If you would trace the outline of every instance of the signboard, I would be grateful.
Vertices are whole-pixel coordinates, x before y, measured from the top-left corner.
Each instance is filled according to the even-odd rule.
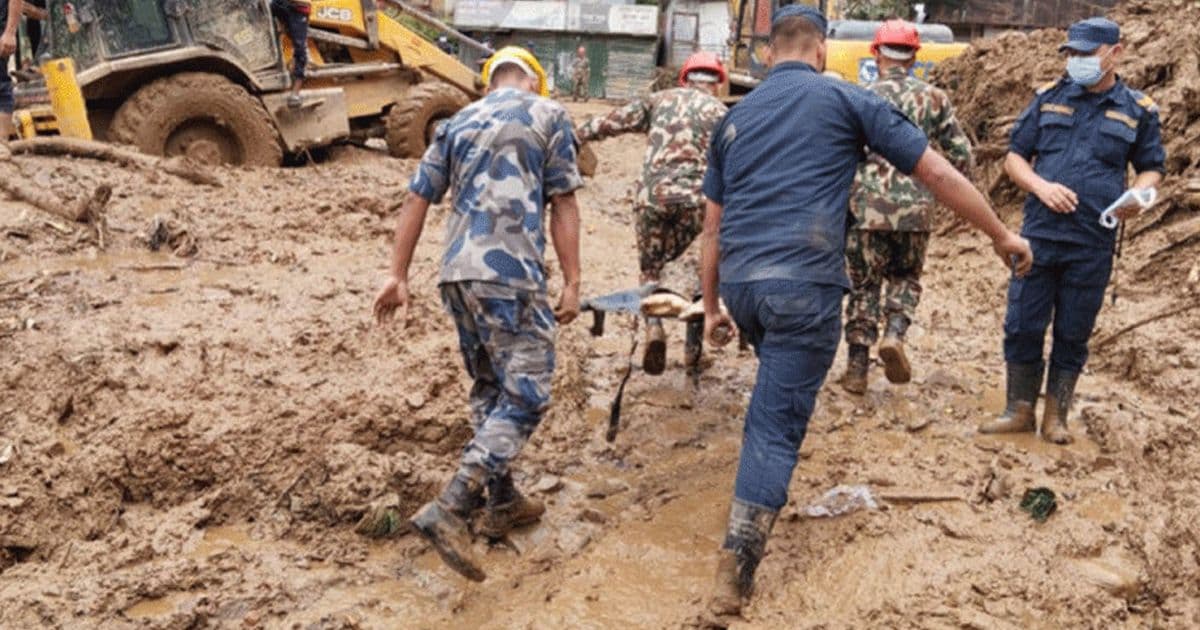
[[[617,5],[609,7],[608,24],[608,32],[613,33],[640,35],[657,35],[658,10],[656,6],[642,5]]]
[[[459,0],[455,5],[454,26],[470,29],[561,31],[641,35],[657,36],[658,7],[646,5],[617,5],[601,0],[588,0],[577,2],[568,2],[560,0]]]

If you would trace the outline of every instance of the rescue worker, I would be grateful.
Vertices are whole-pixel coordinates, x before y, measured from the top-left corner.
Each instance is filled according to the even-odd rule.
[[[23,0],[0,0],[0,64],[3,64],[3,69],[0,73],[0,141],[8,140],[15,134],[15,128],[12,119],[15,106],[12,79],[7,70],[8,58],[17,51],[17,35],[24,7]]]
[[[700,232],[703,218],[703,198],[701,187],[712,129],[728,110],[716,97],[717,89],[726,79],[726,70],[714,53],[698,52],[688,57],[679,74],[679,87],[663,90],[635,100],[602,116],[592,118],[579,128],[578,136],[581,143],[632,132],[647,133],[649,139],[643,163],[642,178],[636,183],[634,205],[641,284],[658,283],[665,264],[681,256]],[[666,366],[666,337],[661,318],[647,318],[643,370],[650,374],[660,374]],[[689,335],[686,362],[690,368],[699,362],[701,330]]]
[[[850,198],[854,224],[847,238],[847,266],[853,287],[846,309],[845,339],[848,345],[847,368],[841,382],[846,391],[860,395],[866,391],[870,348],[878,340],[881,311],[886,315],[885,334],[878,351],[890,383],[908,383],[912,373],[903,345],[906,331],[914,317],[922,290],[920,282],[931,226],[933,200],[930,193],[877,154],[871,153],[859,167]],[[958,171],[968,171],[971,165],[971,143],[959,125],[947,93],[909,74],[921,45],[916,25],[902,20],[888,20],[877,29],[871,48],[878,68],[878,79],[867,88],[895,106],[920,128]],[[887,290],[881,310],[880,293],[886,279]]]
[[[577,169],[573,125],[563,106],[547,98],[546,75],[534,57],[520,47],[507,47],[493,54],[482,70],[487,96],[467,106],[439,127],[411,182],[396,234],[392,275],[375,300],[375,314],[382,324],[399,308],[403,322],[410,301],[407,281],[410,263],[430,204],[440,202],[447,190],[453,190],[440,278],[441,301],[455,322],[467,372],[474,380],[469,399],[475,434],[461,455],[457,471],[436,499],[424,505],[411,519],[414,529],[434,546],[448,566],[472,580],[486,577],[473,553],[468,521],[486,493],[486,507],[478,530],[491,538],[503,538],[511,528],[538,521],[545,507],[522,496],[513,483],[513,464],[548,407],[555,361],[555,325],[571,322],[579,313],[579,215],[574,192],[583,185]],[[564,287],[556,310],[548,304],[545,262],[544,211],[550,203],[549,229],[562,269]]]
[[[282,22],[292,44],[293,60],[291,93],[287,100],[288,107],[299,108],[303,102],[300,94],[306,75],[306,68],[309,60],[307,44],[309,16],[312,8],[310,0],[271,0],[270,6],[273,15]]]
[[[1062,445],[1073,441],[1067,423],[1076,383],[1088,355],[1088,344],[1111,272],[1116,233],[1098,223],[1101,212],[1126,191],[1128,165],[1136,172],[1131,188],[1150,189],[1161,183],[1166,155],[1161,140],[1158,109],[1151,98],[1127,86],[1115,73],[1123,52],[1118,24],[1103,18],[1091,18],[1071,24],[1062,52],[1066,53],[1066,77],[1043,86],[1014,124],[1004,171],[1027,195],[1022,232],[1032,243],[1037,262],[1027,277],[1010,281],[1004,332],[1004,352],[1007,374],[1007,407],[1000,418],[980,424],[982,433],[1035,432],[1035,408],[1045,368],[1043,348],[1047,326],[1054,321],[1041,429],[1042,439]],[[1135,216],[1141,208],[1133,204],[1116,212],[1122,220]]]
[[[748,408],[734,494],[708,611],[720,616],[740,613],[778,512],[786,502],[789,483],[816,398],[840,342],[842,296],[850,287],[845,270],[845,247],[850,189],[864,146],[926,186],[938,200],[989,236],[998,255],[1023,275],[1033,262],[1028,243],[1005,227],[983,196],[944,158],[930,148],[923,132],[886,100],[855,85],[822,74],[826,60],[826,18],[811,6],[795,4],[782,6],[773,17],[769,42],[770,73],[714,128],[703,190],[707,200],[702,241],[702,274],[706,337],[718,346],[728,341],[734,321],[755,349],[760,365]],[[718,288],[730,314],[718,309]]]
[[[572,82],[572,101],[576,102],[581,98],[586,103],[589,97],[590,67],[590,62],[587,56],[587,52],[585,46],[579,46],[576,52],[576,56],[570,67],[570,71]]]

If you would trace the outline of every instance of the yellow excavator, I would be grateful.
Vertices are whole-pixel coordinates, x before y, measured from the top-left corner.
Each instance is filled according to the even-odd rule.
[[[780,5],[794,4],[787,0],[729,0],[732,18],[730,78],[730,93],[734,96],[747,93],[765,77],[767,71],[765,53],[770,33],[771,16]],[[844,19],[823,0],[805,3],[817,8],[829,18],[829,30],[827,34],[827,72],[845,80],[862,84],[874,81],[877,76],[874,57],[870,52],[870,46],[880,22]],[[955,42],[952,30],[943,24],[917,23],[922,42],[913,71],[917,77],[924,78],[937,63],[956,56],[967,48],[966,44]]]
[[[375,0],[313,0],[307,43],[310,61],[299,107],[289,107],[291,40],[278,29],[267,0],[49,0],[45,46],[39,51],[43,80],[17,84],[15,120],[22,137],[56,134],[126,143],[153,155],[185,155],[205,163],[279,165],[284,156],[350,139],[385,138],[390,152],[397,157],[420,157],[437,122],[450,116],[480,94],[479,74],[400,21],[403,14],[486,54],[491,50],[400,0],[384,0],[393,10],[380,10]]]

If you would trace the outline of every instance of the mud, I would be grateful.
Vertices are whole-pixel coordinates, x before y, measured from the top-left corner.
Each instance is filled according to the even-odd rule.
[[[553,409],[522,458],[517,482],[548,502],[547,519],[482,552],[489,580],[475,585],[452,573],[413,535],[373,541],[353,532],[371,502],[394,492],[406,514],[435,493],[467,437],[464,375],[434,288],[444,207],[434,209],[411,274],[417,301],[407,326],[377,329],[370,320],[370,301],[385,272],[396,203],[414,164],[363,149],[340,149],[329,163],[296,169],[225,171],[218,189],[84,161],[27,158],[21,168],[55,187],[109,182],[114,188],[106,250],[81,226],[47,226],[42,215],[22,205],[0,201],[0,455],[14,448],[0,468],[0,627],[602,628],[682,626],[694,617],[708,588],[727,509],[754,358],[733,348],[708,352],[713,363],[695,389],[681,369],[683,326],[673,326],[668,372],[659,378],[636,372],[626,393],[623,430],[611,445],[603,439],[609,402],[627,359],[631,322],[614,317],[604,338],[590,339],[583,321],[563,330]],[[760,571],[760,585],[740,627],[1193,627],[1200,623],[1199,494],[1194,319],[1168,317],[1125,334],[1096,354],[1095,369],[1081,380],[1074,445],[1063,450],[1033,439],[977,436],[973,424],[1003,406],[999,340],[1006,280],[981,237],[954,231],[932,241],[926,296],[911,334],[914,384],[890,388],[876,363],[866,397],[851,397],[832,384],[823,390],[786,507]],[[630,200],[644,142],[627,137],[598,144],[599,172],[583,193],[585,294],[625,288],[637,282]],[[1120,301],[1101,315],[1101,337],[1173,303],[1190,290],[1171,261],[1125,280]],[[801,509],[837,484],[868,484],[889,506],[830,519],[803,518]],[[195,252],[186,257],[147,249],[156,216],[194,238]],[[1038,526],[1016,506],[1023,490],[1039,484],[1056,490],[1060,509]],[[1125,262],[1146,260],[1162,230],[1137,239]],[[676,268],[671,282],[690,283],[686,268]]]

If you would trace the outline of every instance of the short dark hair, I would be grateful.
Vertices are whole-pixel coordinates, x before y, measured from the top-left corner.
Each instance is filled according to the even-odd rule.
[[[801,52],[808,52],[825,40],[825,34],[810,20],[801,16],[790,16],[776,20],[772,25],[769,42],[771,46],[777,50]]]
[[[489,81],[489,88],[495,85],[501,80],[507,80],[510,76],[518,75],[521,77],[526,77],[528,76],[522,68],[516,64],[512,63],[505,63],[493,68]]]

